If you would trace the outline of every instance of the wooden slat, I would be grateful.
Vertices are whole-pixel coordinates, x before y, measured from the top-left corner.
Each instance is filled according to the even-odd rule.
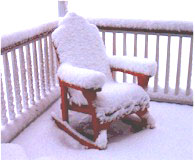
[[[34,73],[35,87],[36,100],[40,100],[40,95],[39,80],[38,73],[37,58],[37,53],[36,46],[36,42],[34,42],[32,43],[33,53],[33,67]]]
[[[116,34],[117,33],[113,32],[113,55],[116,55]]]
[[[166,68],[166,72],[165,81],[165,85],[164,92],[165,94],[168,93],[169,89],[169,80],[170,66],[170,49],[171,41],[171,37],[169,34],[168,38],[167,49],[167,53]]]
[[[146,34],[145,37],[145,53],[144,57],[147,58],[148,58],[148,34]]]
[[[178,54],[177,69],[176,80],[175,91],[175,95],[178,95],[179,93],[180,78],[181,64],[181,58],[182,44],[182,38],[180,35],[179,42],[179,47]]]
[[[20,74],[21,80],[22,94],[23,108],[26,108],[24,109],[28,108],[28,97],[27,88],[26,84],[27,86],[26,73],[25,63],[24,56],[23,47],[20,47],[19,50],[19,56],[20,66],[20,70],[21,76]]]
[[[123,35],[123,56],[126,56],[127,55],[126,46],[126,32],[124,32]],[[123,82],[126,82],[126,75],[127,74],[123,73]]]
[[[113,32],[113,55],[116,55],[116,34],[117,33]],[[116,77],[116,72],[111,73],[113,74],[113,78],[115,81]]]
[[[6,105],[4,97],[4,90],[3,86],[2,77],[1,78],[1,87],[0,85],[1,89],[1,125],[6,125],[8,121],[7,115],[6,114],[7,110],[6,109]]]
[[[34,92],[33,84],[32,71],[32,67],[31,58],[30,47],[28,43],[25,47],[26,47],[26,54],[27,68],[28,83],[29,94],[30,104],[34,105],[35,103],[34,97],[35,99]]]
[[[105,46],[105,33],[106,32],[102,31],[102,39],[104,43]]]
[[[41,39],[38,40],[38,44],[39,58],[39,71],[40,81],[40,85],[41,95],[44,97],[46,95],[45,88],[45,80],[44,71],[45,71],[44,67],[43,56],[42,41]]]
[[[134,36],[134,57],[137,57],[137,33],[135,33]],[[136,83],[136,78],[137,77],[133,76],[133,83]]]
[[[45,61],[44,59],[45,63],[45,72],[46,86],[46,90],[49,91],[50,91],[50,86],[49,71],[49,59],[48,50],[48,46],[47,37],[44,37],[44,55]]]
[[[140,33],[144,34],[145,33],[155,34],[166,35],[166,36],[171,34],[172,35],[178,35],[176,36],[180,35],[188,37],[193,35],[193,31],[181,30],[180,31],[176,30],[162,29],[149,29],[142,27],[144,28],[140,28],[124,27],[119,27],[105,26],[97,25],[97,26],[100,30],[111,31],[115,31],[120,32],[118,31],[125,32],[123,31],[129,32]]]
[[[8,58],[7,54],[4,54],[3,57],[4,72],[5,78],[4,77],[5,81],[6,93],[7,93],[6,98],[7,96],[7,103],[9,118],[10,120],[14,120],[15,119],[14,104],[13,104],[14,102],[12,86],[11,81],[11,77],[9,65]]]
[[[50,69],[51,84],[54,88],[55,84],[55,80],[54,65],[54,57],[53,59],[54,55],[54,49],[53,48],[51,35],[49,35],[49,51],[50,63],[49,61]]]
[[[156,38],[156,55],[157,69],[156,74],[154,78],[154,87],[153,91],[156,92],[158,91],[158,85],[159,71],[159,33]]]
[[[190,50],[189,62],[188,71],[187,85],[186,90],[186,94],[187,96],[190,95],[191,83],[192,70],[192,66],[193,52],[193,37],[191,37]]]
[[[22,101],[21,92],[19,80],[19,75],[18,66],[17,62],[15,49],[11,52],[12,66],[12,70],[13,76],[14,82],[13,80],[14,85],[14,89],[16,104],[16,109],[18,114],[20,114],[22,111]]]

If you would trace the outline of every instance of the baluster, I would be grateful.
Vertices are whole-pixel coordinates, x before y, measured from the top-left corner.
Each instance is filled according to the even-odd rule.
[[[167,56],[166,69],[165,84],[164,92],[165,94],[168,93],[169,89],[169,79],[170,65],[170,51],[171,37],[169,34],[168,36],[167,51]]]
[[[53,60],[54,55],[52,41],[51,35],[49,35],[49,51],[50,57],[49,55],[50,59],[50,67],[51,73],[50,71],[51,77],[51,83],[54,88],[55,85],[55,80],[54,76],[55,78],[54,69],[54,58]]]
[[[175,95],[178,95],[179,91],[180,79],[181,63],[181,58],[182,44],[182,38],[180,35],[179,43],[178,58],[177,67],[176,82],[175,91]]]
[[[143,57],[148,58],[148,34],[146,34],[145,37],[145,56]]]
[[[8,119],[6,113],[7,112],[6,107],[4,96],[4,92],[2,78],[1,76],[1,123],[2,125],[6,125],[8,121]]]
[[[53,54],[54,58],[53,56],[54,60],[54,65],[53,63],[54,67],[54,71],[55,77],[54,76],[55,85],[56,87],[56,83],[58,86],[59,82],[58,84],[59,81],[58,78],[56,74],[57,74],[57,70],[59,65],[59,61],[57,57],[56,51],[54,50],[53,49],[54,55]]]
[[[135,33],[134,36],[134,57],[137,57],[137,33]],[[133,76],[133,83],[136,83],[136,78],[137,77]]]
[[[102,31],[102,38],[105,46],[105,33],[106,32]]]
[[[187,96],[190,95],[191,82],[192,68],[192,63],[193,55],[192,57],[193,49],[193,37],[191,37],[190,50],[189,62],[188,71],[187,85],[186,90],[186,94]]]
[[[126,48],[126,32],[124,32],[123,35],[123,56],[126,56],[127,55]],[[123,82],[126,82],[126,75],[127,74],[123,73]]]
[[[32,72],[32,67],[31,58],[30,47],[28,43],[25,47],[26,49],[26,54],[27,68],[28,82],[29,94],[30,104],[34,105],[35,104],[34,95],[33,83]]]
[[[44,48],[45,62],[45,72],[46,86],[46,90],[49,91],[50,91],[50,86],[49,71],[49,67],[48,63],[49,57],[48,59],[49,54],[48,56],[48,50],[47,37],[44,37]]]
[[[15,48],[11,53],[12,64],[12,68],[14,83],[14,90],[16,102],[16,109],[18,114],[20,114],[22,111],[22,102],[21,91],[20,87],[19,78],[18,66],[17,62]]]
[[[117,33],[113,32],[113,54],[115,57],[116,53],[116,34]],[[116,77],[116,72],[113,72],[113,78],[115,81]]]
[[[113,32],[113,55],[116,55],[116,34],[117,33]]]
[[[156,74],[154,80],[154,90],[152,91],[157,92],[158,90],[158,84],[159,70],[159,33],[156,38],[156,55],[157,69]]]
[[[37,42],[33,42],[32,44],[33,54],[33,66],[34,70],[33,68],[34,72],[34,76],[35,84],[35,89],[36,99],[39,100],[40,100],[40,95],[39,82],[38,73],[37,58],[36,43]]]
[[[3,63],[4,67],[5,81],[6,90],[7,96],[6,94],[7,98],[7,103],[9,118],[10,120],[14,120],[15,119],[14,104],[13,105],[14,101],[12,87],[11,81],[11,77],[9,65],[7,53],[3,55]]]
[[[40,72],[39,70],[40,82],[40,87],[41,93],[43,97],[46,95],[45,88],[45,82],[44,69],[43,56],[42,41],[43,40],[39,39],[38,42],[39,57],[39,64]]]
[[[26,73],[25,64],[24,60],[24,56],[23,47],[20,47],[19,50],[19,58],[20,64],[21,76],[20,74],[21,80],[22,94],[23,108],[26,108],[24,109],[28,108],[28,96],[27,89],[26,84],[27,86]]]

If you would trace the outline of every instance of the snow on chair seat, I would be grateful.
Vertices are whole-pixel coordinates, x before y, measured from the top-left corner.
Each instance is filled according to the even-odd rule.
[[[108,122],[110,122],[127,114],[130,114],[131,112],[135,112],[142,109],[143,108],[148,108],[150,99],[147,93],[139,86],[135,84],[123,83],[109,82],[103,85],[101,92],[97,92],[97,96],[96,99],[93,104],[96,108],[97,117],[98,117],[101,123]],[[86,98],[78,91],[71,89],[72,95],[70,98],[70,102],[73,103],[80,105],[86,105],[88,104]]]
[[[107,145],[105,133],[112,121],[124,118],[128,119],[127,115],[133,113],[137,114],[141,121],[143,127],[153,128],[152,119],[148,111],[150,98],[144,90],[147,86],[150,77],[154,75],[156,70],[156,66],[155,62],[139,61],[136,58],[133,62],[124,58],[114,59],[107,57],[105,47],[96,26],[89,23],[82,17],[74,13],[68,13],[59,24],[59,26],[52,34],[52,38],[55,49],[61,65],[60,66],[57,73],[60,82],[61,92],[61,119],[55,116],[52,116],[59,128],[63,130],[83,145],[87,146],[88,148],[105,149]],[[94,134],[93,139],[91,142],[82,137],[69,126],[69,118],[68,111],[71,110],[91,115]],[[138,84],[118,83],[113,80],[111,71],[121,70],[123,72],[137,76],[138,80]],[[130,66],[128,61],[133,64]],[[126,66],[122,66],[123,63]]]

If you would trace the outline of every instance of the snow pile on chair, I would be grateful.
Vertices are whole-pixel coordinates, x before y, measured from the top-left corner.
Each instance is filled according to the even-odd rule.
[[[136,72],[137,73],[141,73],[150,76],[154,76],[156,72],[157,68],[157,63],[154,61],[146,58],[142,58],[142,59],[136,57],[120,56],[109,56],[109,59],[111,67],[124,69],[128,71]]]
[[[63,63],[63,65],[62,63],[58,69],[57,74],[60,79],[66,82],[72,84],[70,83],[75,84],[81,87],[81,88],[92,89],[90,88],[96,89],[101,88],[105,82],[105,80],[106,78],[104,73],[97,71],[83,68],[79,68],[66,63]]]

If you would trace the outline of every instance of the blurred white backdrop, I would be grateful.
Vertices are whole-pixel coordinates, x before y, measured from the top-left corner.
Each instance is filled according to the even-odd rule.
[[[170,0],[68,0],[68,5],[69,11],[73,11],[83,16],[88,17],[120,18],[137,19],[163,20],[174,20],[193,21],[193,0],[176,0],[178,1]],[[39,24],[46,21],[56,19],[58,16],[58,0],[1,0],[0,3],[1,29],[1,34],[18,30]]]

